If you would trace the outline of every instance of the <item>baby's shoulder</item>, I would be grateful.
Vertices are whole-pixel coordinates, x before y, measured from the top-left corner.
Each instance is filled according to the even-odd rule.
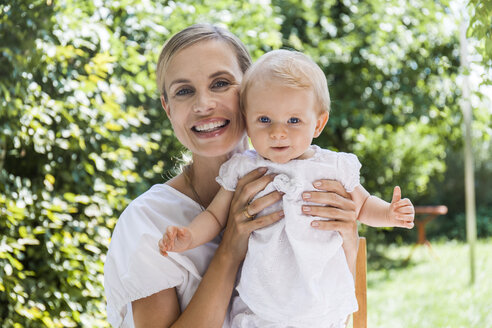
[[[322,148],[318,147],[320,146],[315,146],[314,148],[315,152],[315,156],[314,157],[325,163],[332,163],[330,162],[336,163],[340,153],[338,152]]]
[[[317,147],[316,152],[317,161],[327,165],[333,166],[337,168],[352,167],[355,169],[360,169],[360,163],[357,156],[353,153],[341,152],[334,151]]]

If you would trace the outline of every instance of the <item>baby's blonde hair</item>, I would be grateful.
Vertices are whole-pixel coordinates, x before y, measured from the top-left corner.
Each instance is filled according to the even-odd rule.
[[[317,101],[319,112],[326,111],[330,112],[330,98],[326,78],[323,72],[320,68],[314,61],[304,54],[296,51],[282,50],[275,50],[265,54],[256,61],[247,71],[244,77],[241,85],[240,100],[240,105],[241,111],[244,116],[247,105],[247,99],[248,91],[254,83],[258,83],[262,81],[279,81],[290,87],[297,88],[311,88]]]

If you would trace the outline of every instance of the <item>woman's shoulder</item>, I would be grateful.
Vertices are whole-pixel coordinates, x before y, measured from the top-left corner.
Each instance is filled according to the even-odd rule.
[[[131,231],[135,234],[145,231],[156,231],[156,233],[162,233],[168,225],[187,225],[191,219],[200,212],[200,208],[198,204],[187,196],[177,190],[166,184],[156,184],[132,201],[121,214],[118,220],[112,236],[118,235],[119,230],[127,230]]]
[[[194,207],[198,205],[195,202],[187,196],[166,183],[154,185],[148,190],[131,201],[123,213],[127,211],[136,211],[152,209],[156,209],[175,208],[175,206]]]

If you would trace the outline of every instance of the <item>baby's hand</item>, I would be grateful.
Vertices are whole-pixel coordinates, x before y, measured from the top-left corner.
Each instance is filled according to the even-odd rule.
[[[166,252],[182,252],[186,250],[191,246],[192,242],[192,235],[189,229],[185,227],[168,226],[163,236],[159,241],[159,248],[162,255],[166,256],[169,254]]]
[[[388,215],[389,226],[409,228],[410,229],[414,227],[414,220],[415,212],[414,207],[410,200],[406,198],[401,200],[401,191],[399,186],[396,186],[394,189],[392,200],[389,208]]]

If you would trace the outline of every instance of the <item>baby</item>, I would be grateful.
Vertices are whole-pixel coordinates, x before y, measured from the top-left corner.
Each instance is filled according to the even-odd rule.
[[[355,203],[358,219],[367,225],[413,227],[414,211],[412,203],[407,199],[401,199],[400,188],[396,186],[391,204],[369,194],[359,183],[360,163],[354,154],[325,150],[311,144],[312,140],[320,135],[329,118],[330,100],[325,75],[315,63],[302,53],[284,50],[276,50],[263,55],[245,74],[241,87],[240,101],[249,136],[255,150],[235,155],[221,167],[217,181],[222,187],[208,208],[194,219],[188,227],[169,226],[159,244],[161,253],[180,252],[196,247],[213,239],[226,224],[229,207],[237,182],[241,177],[258,167],[267,167],[269,172],[276,175],[272,183],[255,197],[260,197],[278,189],[284,193],[282,201],[257,214],[265,215],[283,208],[285,219],[252,233],[237,289],[239,295],[234,298],[230,315],[233,327],[344,327],[348,315],[357,310],[353,279],[342,248],[342,239],[338,232],[317,230],[310,225],[320,218],[302,214],[302,205],[306,205],[302,198],[303,191],[312,189],[313,180],[332,179],[340,181]],[[248,218],[253,217],[246,206],[244,215]]]

